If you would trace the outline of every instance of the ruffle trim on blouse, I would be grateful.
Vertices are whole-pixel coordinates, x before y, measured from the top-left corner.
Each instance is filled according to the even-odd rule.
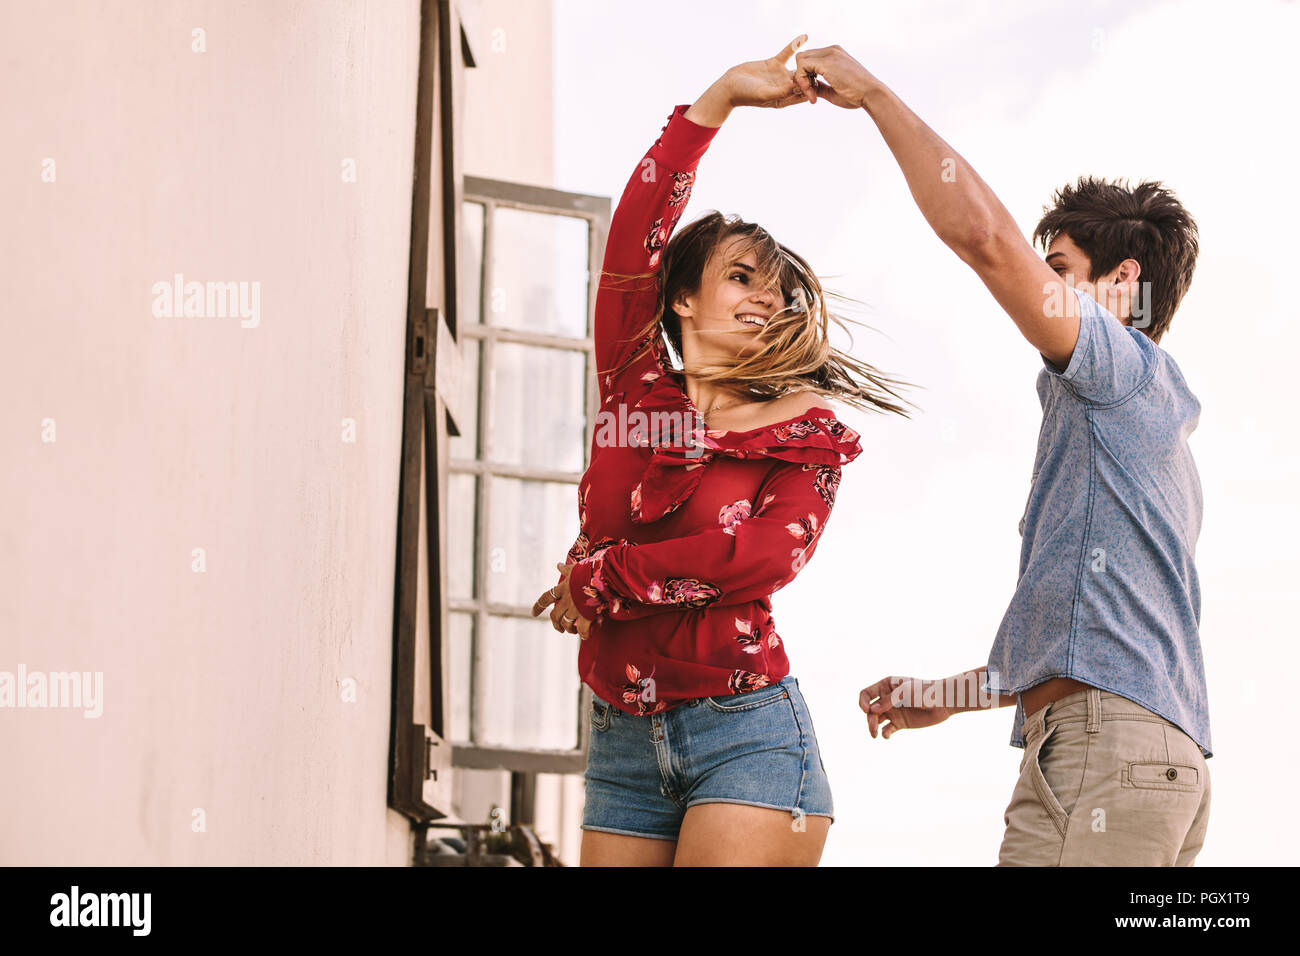
[[[641,380],[650,382],[650,389],[637,403],[635,408],[653,417],[653,412],[670,413],[661,427],[652,426],[652,454],[641,480],[631,492],[630,513],[633,523],[644,524],[655,522],[681,507],[697,489],[710,462],[720,456],[744,459],[769,458],[807,465],[842,466],[861,455],[860,435],[830,414],[828,409],[814,408],[790,419],[742,432],[701,428],[703,420],[685,392],[683,375],[661,365],[659,370],[644,372]]]

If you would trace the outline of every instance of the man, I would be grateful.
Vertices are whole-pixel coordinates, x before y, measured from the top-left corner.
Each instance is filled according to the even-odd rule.
[[[1044,416],[1025,515],[1019,581],[985,667],[939,682],[888,677],[861,691],[871,736],[936,724],[957,711],[978,709],[977,684],[997,706],[1018,705],[1012,744],[1026,748],[1008,810],[999,865],[1191,865],[1204,840],[1210,804],[1208,707],[1198,631],[1201,598],[1193,556],[1201,521],[1201,488],[1187,442],[1201,410],[1173,360],[1158,344],[1191,280],[1198,248],[1195,222],[1173,195],[1156,182],[1129,187],[1088,178],[1059,191],[1033,234],[1048,252],[1040,258],[996,196],[963,159],[860,64],[837,46],[797,53],[797,81],[808,97],[869,113],[901,167],[918,207],[942,240],[972,268],[1045,361],[1037,385]]]

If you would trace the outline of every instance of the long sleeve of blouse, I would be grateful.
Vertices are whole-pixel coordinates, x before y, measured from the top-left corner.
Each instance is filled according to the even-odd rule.
[[[832,496],[841,476],[838,465],[799,466],[782,464],[773,468],[754,501],[743,497],[720,507],[716,526],[681,537],[640,544],[614,544],[586,557],[570,574],[570,587],[577,610],[592,619],[602,612],[615,619],[640,617],[654,609],[680,609],[744,603],[764,598],[792,581],[812,555],[831,510]]]
[[[710,430],[686,394],[684,376],[670,365],[661,335],[650,327],[657,311],[662,253],[690,197],[698,164],[717,130],[688,121],[680,104],[630,175],[611,222],[595,309],[595,349],[600,401],[589,466],[578,487],[580,531],[569,554],[569,589],[578,611],[593,622],[579,655],[580,676],[599,694],[631,713],[652,713],[692,697],[741,692],[781,679],[790,670],[770,613],[770,594],[792,581],[812,555],[828,521],[844,465],[862,452],[857,435],[823,406],[771,425],[741,432]],[[647,675],[653,675],[658,697],[643,692]]]

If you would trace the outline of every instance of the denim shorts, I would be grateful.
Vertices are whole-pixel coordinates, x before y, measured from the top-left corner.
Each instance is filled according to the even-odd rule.
[[[704,803],[736,803],[782,810],[797,818],[814,815],[834,818],[830,786],[818,748],[812,721],[796,679],[788,675],[780,683],[741,694],[691,699],[657,715],[641,716],[628,715],[593,695],[582,829],[676,841],[687,808]]]

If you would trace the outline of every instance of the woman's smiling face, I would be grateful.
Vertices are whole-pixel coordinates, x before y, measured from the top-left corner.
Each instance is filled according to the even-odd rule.
[[[690,364],[728,363],[760,350],[764,324],[771,316],[785,308],[784,294],[778,288],[761,288],[756,273],[757,259],[752,250],[742,252],[744,240],[736,238],[722,241],[713,252],[703,272],[698,292],[678,298],[673,310],[680,316],[684,349],[694,352]]]

